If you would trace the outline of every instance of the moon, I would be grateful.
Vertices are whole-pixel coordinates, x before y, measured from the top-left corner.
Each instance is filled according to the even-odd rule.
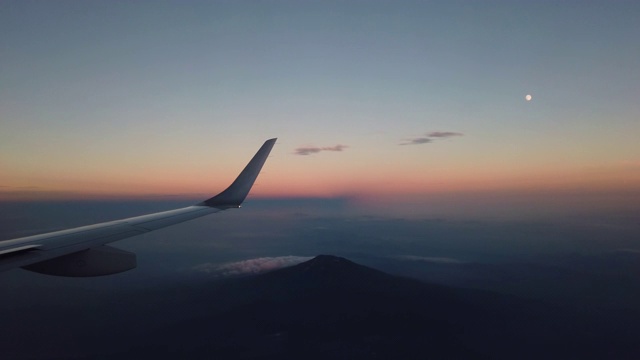
[[[531,101],[532,99],[532,95],[528,94],[525,96],[525,100],[527,101]]]

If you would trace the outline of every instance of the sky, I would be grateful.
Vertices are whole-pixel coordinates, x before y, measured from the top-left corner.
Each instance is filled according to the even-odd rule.
[[[418,212],[426,204],[440,204],[479,215],[488,207],[504,213],[527,212],[534,202],[539,211],[628,210],[640,203],[640,73],[639,69],[640,3],[633,1],[268,1],[46,1],[4,1],[0,13],[0,200],[128,198],[151,196],[210,196],[228,185],[266,138],[279,138],[250,196],[348,198],[360,207],[372,210]]]

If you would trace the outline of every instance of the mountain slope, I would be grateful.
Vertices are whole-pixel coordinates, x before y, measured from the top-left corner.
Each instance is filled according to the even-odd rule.
[[[605,319],[514,297],[485,292],[449,288],[389,275],[342,258],[322,255],[307,262],[261,275],[232,280],[198,294],[201,300],[212,299],[208,310],[198,316],[155,331],[147,342],[118,357],[138,358],[142,355],[169,358],[346,358],[401,358],[405,359],[454,358],[634,358],[639,349],[635,343],[637,328],[617,328],[615,318]]]

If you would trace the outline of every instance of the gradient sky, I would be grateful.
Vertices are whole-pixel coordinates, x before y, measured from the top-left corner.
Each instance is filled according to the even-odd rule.
[[[335,1],[245,1],[4,1],[0,13],[0,199],[30,198],[34,195],[64,197],[204,194],[219,191],[232,180],[266,138],[279,138],[252,196],[356,196],[365,200],[377,196],[417,201],[422,195],[503,192],[507,195],[613,194],[609,202],[637,201],[640,190],[640,3],[635,1]]]

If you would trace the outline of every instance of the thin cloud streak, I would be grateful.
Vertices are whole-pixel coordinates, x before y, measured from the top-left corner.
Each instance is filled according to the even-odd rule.
[[[258,274],[298,264],[311,259],[313,257],[291,256],[283,256],[279,257],[264,257],[223,264],[204,263],[191,268],[195,271],[223,277],[230,276],[236,276]]]
[[[410,139],[403,143],[400,143],[400,145],[417,145],[424,144],[432,142],[432,139],[431,139],[424,137],[420,137],[422,138],[418,138]]]
[[[337,144],[339,145],[324,147],[300,147],[296,149],[295,148],[294,154],[297,155],[302,155],[304,156],[313,154],[318,153],[322,151],[328,151],[341,152],[349,146],[345,145]]]
[[[431,138],[445,138],[457,136],[463,136],[463,134],[458,132],[432,132],[427,135],[427,136]]]
[[[463,136],[464,133],[444,131],[446,132],[437,131],[435,132],[431,132],[426,134],[426,136],[407,139],[400,143],[399,145],[416,145],[427,144],[432,142],[437,139],[443,139],[458,136]]]

